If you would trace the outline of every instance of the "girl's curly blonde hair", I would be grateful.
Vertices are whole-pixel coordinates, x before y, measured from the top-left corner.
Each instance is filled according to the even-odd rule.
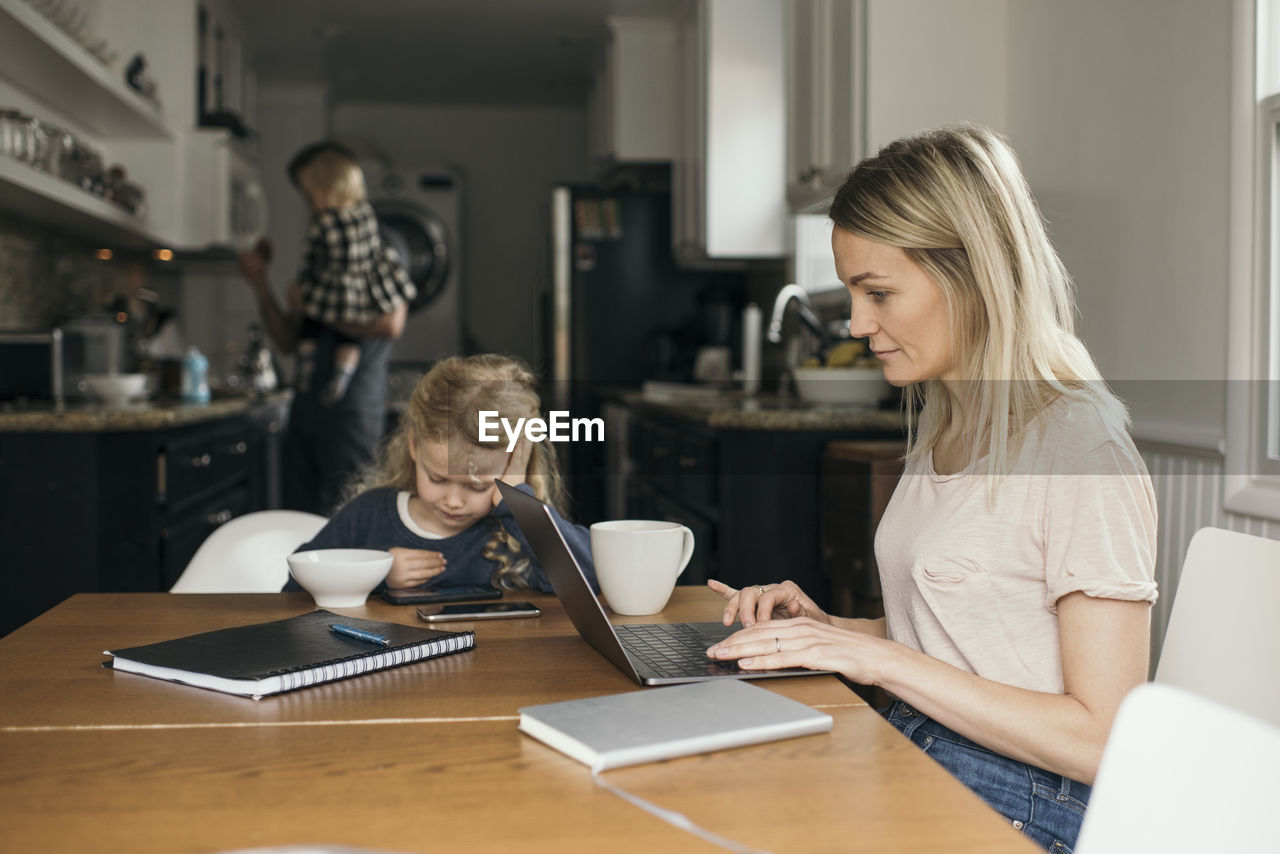
[[[494,444],[479,442],[479,412],[489,410],[510,421],[542,417],[536,375],[521,361],[503,355],[485,354],[465,357],[454,356],[439,362],[419,381],[394,433],[380,450],[374,464],[353,487],[352,494],[383,486],[416,493],[416,467],[410,452],[410,440],[446,442],[451,453],[469,448],[493,450]],[[530,587],[530,561],[516,538],[500,524],[482,551],[485,557],[497,563],[490,582],[504,588]],[[564,514],[566,494],[555,451],[548,442],[532,443],[525,478],[536,497]]]

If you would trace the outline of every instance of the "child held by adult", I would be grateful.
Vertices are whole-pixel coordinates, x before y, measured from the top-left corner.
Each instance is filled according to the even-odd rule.
[[[534,443],[523,437],[509,453],[504,444],[480,441],[479,412],[496,412],[510,422],[542,416],[535,375],[519,361],[499,355],[455,356],[437,363],[418,383],[397,428],[375,461],[352,488],[352,495],[313,539],[298,550],[362,547],[389,551],[394,559],[384,586],[395,588],[488,584],[505,589],[523,588],[554,592],[495,484],[498,479],[530,493],[553,508],[556,523],[594,588],[596,584],[587,529],[562,517],[566,494],[554,451],[546,442]],[[285,590],[300,589],[291,578]]]
[[[361,353],[358,338],[344,334],[344,327],[363,327],[413,300],[417,291],[393,249],[382,243],[376,215],[367,198],[363,173],[353,153],[334,142],[322,142],[304,149],[292,160],[288,172],[313,213],[306,237],[306,252],[296,280],[301,296],[302,325],[298,347],[300,389],[308,388],[320,329],[328,326],[337,338],[330,377],[319,393],[327,405],[341,401],[359,364]]]

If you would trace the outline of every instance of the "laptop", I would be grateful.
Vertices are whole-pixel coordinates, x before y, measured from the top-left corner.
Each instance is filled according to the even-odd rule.
[[[750,679],[806,675],[823,675],[831,672],[796,668],[765,671],[742,671],[734,662],[711,660],[704,655],[707,648],[737,631],[737,626],[727,627],[718,622],[612,624],[555,523],[549,508],[540,500],[499,480],[497,485],[579,635],[617,667],[640,684],[655,685],[706,681],[718,678]]]

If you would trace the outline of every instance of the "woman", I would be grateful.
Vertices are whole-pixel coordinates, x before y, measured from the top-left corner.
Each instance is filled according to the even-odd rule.
[[[875,620],[832,618],[791,581],[734,590],[713,580],[709,585],[727,599],[725,623],[740,617],[745,628],[708,651],[750,670],[799,666],[837,671],[857,683],[880,686],[896,699],[885,712],[889,720],[1046,850],[1071,850],[1111,722],[1123,695],[1147,678],[1149,607],[1154,600],[1156,508],[1148,474],[1125,429],[1128,414],[1105,386],[1083,344],[1074,335],[1071,283],[1053,248],[1013,153],[1001,138],[984,128],[962,125],[899,140],[856,167],[831,206],[836,269],[852,295],[850,333],[868,339],[890,382],[904,388],[912,418],[905,470],[876,534],[886,617]]]

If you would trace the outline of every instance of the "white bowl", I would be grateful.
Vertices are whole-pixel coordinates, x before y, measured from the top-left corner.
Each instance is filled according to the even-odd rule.
[[[863,367],[792,367],[792,371],[799,397],[804,401],[823,404],[875,406],[887,395],[891,387],[884,377],[882,368],[878,365]]]
[[[367,549],[321,549],[292,553],[287,559],[291,574],[314,598],[318,606],[325,608],[338,608],[357,607],[364,605],[369,594],[388,574],[392,561],[392,555],[386,551]]]
[[[146,392],[147,375],[139,372],[134,374],[86,374],[84,380],[93,396],[110,405],[119,405],[144,396]]]

